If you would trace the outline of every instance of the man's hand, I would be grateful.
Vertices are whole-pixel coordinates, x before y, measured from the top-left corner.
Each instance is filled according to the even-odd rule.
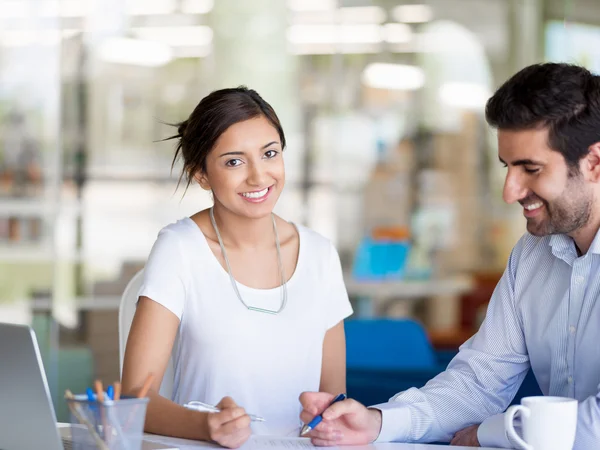
[[[450,445],[462,446],[479,447],[480,445],[478,440],[477,433],[479,425],[472,425],[457,432],[454,436],[452,440]]]
[[[301,419],[304,423],[308,423],[317,415],[322,413],[323,420],[309,435],[313,444],[319,446],[358,445],[370,443],[376,439],[381,429],[381,411],[372,409],[368,409],[357,401],[350,399],[341,401],[329,406],[334,396],[328,393],[307,392],[300,395],[300,401],[303,408]]]

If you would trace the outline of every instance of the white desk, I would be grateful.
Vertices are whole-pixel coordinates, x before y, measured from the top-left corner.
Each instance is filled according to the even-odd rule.
[[[370,445],[341,447],[350,450],[439,450],[443,449],[452,450],[472,450],[472,447],[450,447],[441,445],[421,444],[389,443],[379,443]],[[172,448],[178,448],[182,450],[217,449],[222,448],[213,444],[205,442],[175,438],[149,434],[144,434],[144,440],[163,444],[167,447]],[[240,450],[255,450],[265,448],[272,450],[284,449],[284,446],[276,446],[278,439],[261,436],[257,436],[252,439],[242,446]],[[311,445],[308,439],[292,439],[286,442],[285,448],[288,450],[308,450],[316,448]],[[66,423],[59,423],[57,427],[61,428],[71,426]],[[493,450],[495,449],[481,447],[480,450]]]

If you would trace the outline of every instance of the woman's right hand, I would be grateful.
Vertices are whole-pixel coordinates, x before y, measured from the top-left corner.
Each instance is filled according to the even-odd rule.
[[[216,406],[220,409],[219,413],[207,413],[207,428],[210,440],[224,447],[233,448],[237,448],[247,441],[251,435],[250,418],[243,408],[238,406],[230,397],[224,397]]]

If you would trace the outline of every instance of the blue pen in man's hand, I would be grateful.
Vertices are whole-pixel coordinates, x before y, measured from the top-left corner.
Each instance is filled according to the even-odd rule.
[[[313,418],[309,423],[303,426],[301,431],[300,436],[303,436],[308,433],[318,425],[322,420],[322,413]],[[339,394],[331,402],[328,407],[335,403],[347,399],[346,394]]]

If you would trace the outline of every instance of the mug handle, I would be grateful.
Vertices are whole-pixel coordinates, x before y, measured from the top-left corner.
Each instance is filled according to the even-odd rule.
[[[514,428],[514,417],[519,411],[523,417],[529,417],[531,412],[528,408],[522,405],[516,405],[509,407],[505,414],[504,422],[505,430],[509,438],[515,442],[525,450],[533,450],[533,446],[526,443],[516,432]]]

